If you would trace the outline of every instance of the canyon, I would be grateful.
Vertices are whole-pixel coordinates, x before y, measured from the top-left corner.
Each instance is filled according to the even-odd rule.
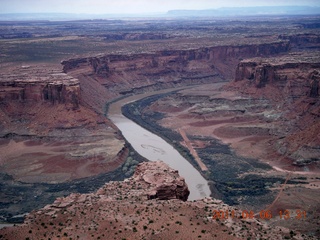
[[[319,158],[320,154],[319,120],[320,114],[319,57],[320,37],[318,28],[306,27],[318,21],[317,17],[262,19],[256,18],[227,21],[223,19],[173,20],[137,20],[133,25],[131,21],[94,20],[88,21],[15,23],[11,26],[1,21],[0,101],[0,163],[1,189],[0,220],[21,222],[21,215],[30,212],[22,226],[0,230],[3,239],[21,238],[29,234],[31,238],[37,238],[51,230],[52,234],[43,237],[66,237],[73,231],[85,240],[92,229],[103,233],[102,227],[110,230],[113,236],[127,238],[135,228],[138,232],[136,239],[165,237],[184,232],[193,236],[192,228],[185,228],[185,219],[180,219],[179,211],[184,212],[184,218],[203,219],[202,239],[211,239],[213,228],[219,228],[216,237],[240,238],[263,236],[293,237],[289,230],[294,230],[295,239],[319,237],[319,202],[317,198],[320,186]],[[173,89],[166,94],[156,94],[125,106],[123,114],[173,145],[210,182],[211,196],[224,201],[208,198],[186,203],[187,195],[161,198],[163,193],[134,192],[133,185],[141,183],[146,190],[152,186],[142,182],[161,173],[153,173],[138,179],[139,171],[147,172],[160,165],[168,172],[174,172],[161,163],[139,163],[147,161],[136,152],[108,117],[108,109],[112,103],[129,96],[163,89]],[[256,211],[270,210],[274,216],[280,211],[306,211],[308,216],[306,220],[273,218],[262,224],[256,221],[245,223],[248,232],[236,232],[242,220],[219,222],[202,218],[213,213],[214,208],[230,210],[239,208]],[[125,222],[125,209],[129,201],[144,209],[149,205],[167,211],[166,216],[157,220],[157,230],[143,224],[149,216],[155,223],[153,212],[140,216],[133,207],[129,207],[136,224]],[[74,224],[88,226],[84,220],[79,220],[83,214],[88,216],[87,222],[107,220],[105,224],[80,229]],[[165,226],[165,222],[176,218],[183,223],[183,229]],[[104,203],[110,208],[121,208],[118,212],[102,214]],[[170,195],[176,186],[181,187],[181,181],[163,192]],[[119,193],[108,196],[108,189],[117,189]],[[86,208],[97,204],[92,213]],[[70,229],[63,232],[56,228],[62,222],[61,229]],[[23,30],[20,36],[15,26]],[[110,224],[116,219],[117,228]],[[68,228],[63,224],[70,221]],[[166,24],[166,29],[158,23]],[[199,158],[203,165],[199,167]],[[116,180],[125,181],[107,183]]]

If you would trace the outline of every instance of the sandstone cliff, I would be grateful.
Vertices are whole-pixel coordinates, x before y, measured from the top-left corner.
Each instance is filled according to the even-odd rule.
[[[60,183],[80,178],[93,176],[114,170],[124,162],[128,153],[123,140],[115,130],[112,123],[84,104],[81,97],[79,80],[67,75],[54,67],[35,65],[33,66],[15,67],[0,74],[0,157],[1,173],[10,174],[15,180],[32,183],[39,182]],[[37,171],[34,171],[34,165],[38,166]],[[6,199],[7,197],[4,193],[1,198]],[[61,145],[58,150],[54,148]]]
[[[12,72],[0,75],[0,101],[5,102],[18,101],[22,103],[31,101],[36,102],[50,102],[53,104],[64,104],[76,110],[79,106],[80,98],[80,88],[79,81],[74,78],[56,70],[50,70],[28,66],[24,66]]]
[[[320,63],[319,54],[305,54],[295,53],[283,57],[263,59],[260,58],[248,59],[241,61],[238,65],[236,71],[235,81],[247,80],[259,88],[264,87],[268,84],[276,85],[283,89],[289,96],[296,98],[302,96],[311,96],[316,97],[319,95],[318,91]]]
[[[294,165],[301,166],[308,166],[312,169],[316,167],[320,154],[319,148],[320,144],[319,126],[320,114],[320,63],[319,52],[309,52],[305,53],[294,53],[276,58],[257,58],[244,60],[239,63],[236,72],[235,82],[225,87],[226,89],[239,91],[257,98],[265,98],[272,101],[275,109],[282,111],[274,124],[278,126],[281,133],[278,140],[273,143],[278,150],[281,156],[285,156],[292,160]]]
[[[181,50],[165,50],[156,52],[131,54],[115,54],[101,55],[94,57],[72,59],[62,62],[64,72],[66,72],[78,78],[85,76],[99,82],[106,87],[109,92],[123,93],[138,92],[145,90],[158,89],[183,84],[204,83],[229,79],[234,77],[234,69],[240,58],[259,56],[268,56],[288,51],[290,44],[286,41],[277,41],[279,42],[257,44],[247,45],[249,44],[225,46],[205,47],[197,49]]]

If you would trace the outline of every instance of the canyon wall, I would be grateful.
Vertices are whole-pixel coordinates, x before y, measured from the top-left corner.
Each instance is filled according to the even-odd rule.
[[[20,68],[19,71],[8,74],[4,74],[0,76],[0,102],[13,102],[17,101],[22,102],[50,102],[53,104],[64,104],[74,109],[79,108],[80,96],[80,85],[79,80],[60,72],[42,72],[38,69]]]
[[[151,88],[156,89],[182,84],[203,83],[218,81],[226,81],[233,78],[235,74],[235,68],[239,60],[243,58],[258,56],[269,56],[289,51],[289,41],[278,41],[276,42],[249,45],[208,47],[204,48],[183,50],[166,50],[150,53],[128,54],[117,54],[101,55],[94,57],[72,59],[62,62],[64,72],[68,73],[78,78],[84,75],[94,79],[102,84],[111,92],[127,93],[148,90]]]
[[[302,34],[286,35],[284,34],[279,36],[279,39],[289,41],[290,43],[290,47],[293,48],[304,48],[302,49],[311,48],[318,48],[320,43],[320,37],[318,34],[314,34],[308,33],[310,34]]]
[[[239,63],[236,72],[235,81],[224,88],[251,95],[251,97],[270,99],[274,103],[274,108],[281,112],[278,118],[272,122],[274,125],[278,121],[280,131],[282,131],[278,140],[274,142],[275,149],[277,149],[281,156],[285,156],[293,161],[293,165],[300,166],[310,166],[318,162],[320,153],[320,139],[318,130],[320,126],[320,62],[319,53],[313,51],[303,53],[299,52],[290,54],[275,58],[257,58],[244,60]]]
[[[262,88],[269,84],[276,86],[281,89],[284,94],[288,97],[298,98],[304,96],[319,97],[320,62],[318,55],[309,56],[297,53],[296,54],[292,54],[282,57],[265,59],[257,58],[244,60],[239,63],[236,69],[235,80],[236,82],[246,80],[252,85],[258,88]]]

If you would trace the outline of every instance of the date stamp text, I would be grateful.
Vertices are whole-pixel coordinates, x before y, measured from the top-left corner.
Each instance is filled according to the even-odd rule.
[[[249,219],[257,218],[262,219],[269,220],[275,217],[280,217],[278,218],[286,220],[293,219],[306,219],[307,215],[306,211],[298,209],[296,210],[281,210],[276,213],[276,214],[271,212],[270,210],[262,210],[258,212],[255,212],[251,210],[242,210],[241,212],[237,212],[234,210],[213,210],[212,214],[213,212],[212,218],[215,219],[226,219],[230,218]]]

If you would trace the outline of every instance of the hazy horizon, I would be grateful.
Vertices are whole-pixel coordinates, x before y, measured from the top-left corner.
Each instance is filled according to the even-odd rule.
[[[245,1],[233,0],[228,1],[222,0],[211,1],[207,0],[138,0],[133,1],[125,0],[110,1],[102,0],[57,0],[53,1],[49,0],[0,0],[1,7],[0,9],[0,13],[4,14],[7,13],[62,13],[85,14],[136,14],[159,13],[164,13],[173,10],[193,10],[216,9],[224,7],[248,7],[271,6],[309,6],[320,7],[320,1],[316,0],[298,0],[294,1],[286,0],[262,0],[258,2],[255,0],[249,0]]]

